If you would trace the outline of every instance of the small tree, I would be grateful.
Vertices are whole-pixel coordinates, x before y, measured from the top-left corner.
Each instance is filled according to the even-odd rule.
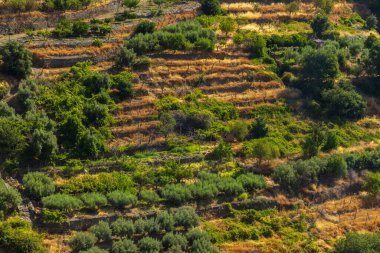
[[[141,22],[135,27],[134,34],[139,34],[139,33],[143,34],[152,33],[155,31],[156,24],[155,23],[150,21],[145,20]]]
[[[243,121],[240,120],[235,122],[230,126],[230,132],[238,141],[242,141],[248,136],[249,132],[248,125]]]
[[[234,19],[230,17],[225,17],[220,21],[219,28],[222,32],[224,32],[226,36],[230,33],[234,31],[236,28],[236,23]]]
[[[318,128],[320,127],[314,127],[312,130],[312,131],[306,138],[302,145],[303,152],[304,156],[308,157],[312,157],[318,155],[319,152],[324,139],[323,132]]]
[[[75,253],[80,251],[89,249],[94,246],[94,245],[96,242],[96,237],[92,233],[86,232],[79,232],[75,234],[75,235],[71,240],[70,238],[69,244]]]
[[[58,150],[58,146],[57,139],[53,132],[54,131],[49,130],[39,129],[38,128],[33,131],[32,136],[30,143],[30,148],[31,153],[35,159],[46,160],[52,159]]]
[[[268,160],[272,159],[277,158],[280,156],[280,152],[278,147],[274,144],[270,142],[266,141],[262,141],[255,143],[252,149],[252,156],[258,159],[258,163],[259,165],[261,164],[263,160]]]
[[[129,49],[124,47],[122,48],[121,48],[116,56],[115,61],[115,67],[119,68],[120,69],[124,67],[130,67],[135,63],[136,55],[136,54],[133,49]]]
[[[171,133],[174,131],[176,125],[176,121],[174,117],[173,116],[172,112],[168,111],[170,112],[164,112],[160,113],[159,118],[159,119],[161,123],[159,127],[160,132],[166,137]]]
[[[370,30],[374,29],[375,30],[377,29],[378,25],[378,20],[376,16],[372,14],[372,15],[369,16],[366,20],[366,28]]]
[[[338,155],[334,155],[334,156],[329,157],[326,168],[326,173],[328,177],[337,178],[344,178],[348,176],[348,173],[347,164],[345,160],[342,156]]]
[[[327,15],[320,13],[312,20],[311,25],[311,26],[316,37],[321,38],[324,32],[328,30],[330,26],[329,20]]]
[[[202,12],[206,15],[219,15],[222,11],[219,0],[202,0],[201,2],[201,6]]]
[[[25,78],[31,74],[32,64],[32,59],[31,55],[23,45],[18,43],[14,41],[10,41],[3,46],[0,50],[0,55],[2,59],[4,69],[7,73],[11,74],[20,79]]]
[[[269,131],[268,127],[264,118],[260,117],[258,117],[252,124],[251,126],[250,135],[253,138],[259,138],[267,136],[267,135]]]
[[[363,185],[363,188],[372,195],[375,196],[380,196],[380,173],[375,173],[369,172],[365,181]]]
[[[53,194],[55,190],[55,186],[53,180],[49,177],[40,172],[31,172],[23,176],[23,185],[25,188],[26,193],[30,196],[37,199]]]
[[[94,226],[90,227],[89,231],[95,235],[99,241],[107,241],[111,239],[112,231],[108,223],[104,221],[100,221],[97,225],[92,225]]]
[[[234,154],[233,152],[230,144],[223,142],[225,141],[220,141],[219,143],[212,152],[212,156],[214,159],[221,160],[230,160],[232,159]]]
[[[135,8],[137,7],[140,2],[140,0],[124,0],[124,6],[128,8],[129,8],[130,11]]]

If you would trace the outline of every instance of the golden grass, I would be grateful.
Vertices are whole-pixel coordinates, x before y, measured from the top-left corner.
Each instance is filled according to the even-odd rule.
[[[105,43],[100,47],[93,46],[83,47],[57,47],[35,48],[31,48],[30,51],[35,55],[41,58],[45,58],[51,56],[64,56],[85,55],[91,55],[91,56],[100,54],[107,50],[111,49],[115,47],[116,46],[110,43]]]

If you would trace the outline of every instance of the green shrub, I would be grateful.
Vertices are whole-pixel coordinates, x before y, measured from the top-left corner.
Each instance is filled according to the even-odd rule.
[[[335,155],[328,158],[326,169],[326,173],[328,177],[337,178],[346,178],[348,175],[347,163],[343,157],[339,155]]]
[[[141,22],[135,27],[134,34],[138,34],[140,33],[144,34],[149,33],[153,33],[155,30],[156,23],[149,21],[145,20]]]
[[[232,159],[234,154],[232,150],[231,145],[228,144],[223,141],[221,141],[214,149],[211,154],[212,157],[217,160],[230,160]]]
[[[166,211],[161,211],[156,217],[156,222],[159,226],[161,230],[165,230],[166,232],[173,231],[175,222],[173,215],[172,215]]]
[[[64,212],[58,211],[53,211],[44,208],[42,211],[42,218],[43,222],[50,223],[57,223],[59,224],[65,222],[67,219],[66,214],[65,216]]]
[[[206,15],[217,15],[221,14],[222,11],[219,0],[202,0],[201,2],[201,6],[202,12]]]
[[[329,29],[330,25],[327,15],[319,13],[312,21],[311,24],[311,26],[315,35],[319,38],[321,38],[324,32],[325,32]]]
[[[97,225],[94,225],[89,228],[89,231],[96,236],[99,241],[107,241],[111,239],[112,231],[108,223],[104,221],[100,221]]]
[[[159,202],[160,200],[160,198],[158,194],[154,191],[141,191],[139,196],[141,200],[142,200],[150,204],[155,204]]]
[[[191,185],[191,190],[193,198],[197,201],[210,201],[214,199],[219,193],[219,190],[216,184],[215,183],[207,182],[201,182]]]
[[[43,207],[55,210],[63,211],[68,212],[78,210],[82,208],[83,206],[83,202],[79,199],[73,196],[72,196],[65,194],[57,193],[59,194],[55,194],[42,198]]]
[[[32,58],[30,52],[21,44],[14,41],[10,41],[0,48],[0,55],[2,59],[2,66],[5,71],[10,74],[20,79],[25,78],[31,74],[32,62]]]
[[[129,238],[131,238],[135,232],[135,228],[134,224],[131,220],[127,220],[122,218],[119,218],[111,224],[112,234],[120,237],[124,237],[126,236]]]
[[[114,191],[107,194],[107,197],[111,205],[118,208],[122,208],[128,205],[135,205],[137,202],[137,198],[136,196],[129,193],[117,190],[118,191]]]
[[[81,194],[80,198],[82,201],[84,205],[84,207],[89,209],[96,210],[107,205],[108,203],[107,199],[103,194],[95,192],[91,192],[93,193],[85,193]]]
[[[158,253],[161,251],[162,247],[161,242],[153,238],[149,237],[145,237],[138,241],[138,247],[141,253],[142,252]]]
[[[144,71],[148,70],[151,65],[151,61],[149,57],[145,56],[141,56],[137,58],[136,59],[132,66],[134,70],[143,71]]]
[[[373,173],[369,172],[363,184],[363,189],[365,190],[374,196],[379,196],[380,194],[380,173]]]
[[[112,249],[111,252],[114,253],[137,253],[139,252],[137,247],[132,240],[125,239],[124,240],[114,241],[112,245]]]
[[[380,249],[380,234],[379,232],[377,233],[372,233],[374,234],[366,233],[362,234],[354,233],[348,233],[345,238],[339,239],[335,245],[334,253],[357,253],[374,252],[378,252]]]
[[[92,233],[86,232],[78,232],[69,240],[69,244],[74,252],[79,252],[83,250],[87,250],[93,247],[96,242],[96,237]]]
[[[238,176],[236,180],[240,183],[241,183],[245,190],[252,190],[261,189],[265,188],[266,184],[263,176],[254,174],[252,173],[246,173],[248,174],[243,174],[239,176]]]
[[[187,241],[186,237],[180,234],[175,234],[171,232],[165,234],[162,239],[162,244],[165,249],[170,249],[176,247],[174,248],[179,248],[183,251],[186,250],[187,242]]]
[[[99,247],[95,246],[91,248],[83,251],[78,252],[81,253],[106,253],[110,252],[108,250],[100,249]]]
[[[86,174],[74,177],[72,177],[64,182],[62,186],[62,192],[67,193],[72,193],[95,192],[106,193],[117,190],[129,192],[135,195],[136,191],[134,183],[130,176],[124,173],[114,171],[116,172],[103,172],[96,174]]]
[[[174,214],[175,225],[177,226],[181,226],[187,229],[197,226],[199,223],[199,218],[195,211],[192,207],[187,206],[183,206],[183,207],[178,208]]]
[[[123,48],[121,48],[118,53],[115,59],[115,65],[117,68],[121,68],[125,66],[129,67],[133,65],[135,61],[136,57],[136,54],[135,54],[133,49]]]
[[[40,172],[32,172],[25,174],[23,178],[23,185],[27,194],[32,197],[35,198],[39,199],[43,197],[48,196],[54,193],[55,191],[55,186],[53,180],[49,177]]]
[[[21,195],[20,194],[16,189],[12,188],[7,188],[1,178],[0,180],[0,211],[4,212],[3,213],[3,214],[7,214],[12,213],[12,212],[17,210],[18,205],[20,205],[22,201]]]
[[[7,253],[46,253],[47,249],[42,245],[43,236],[32,230],[31,224],[29,222],[22,220],[18,217],[14,217],[0,223],[0,247],[6,250]]]
[[[170,184],[171,185],[167,185],[162,189],[161,194],[161,196],[165,199],[171,204],[180,205],[187,202],[192,198],[190,189],[186,185]]]

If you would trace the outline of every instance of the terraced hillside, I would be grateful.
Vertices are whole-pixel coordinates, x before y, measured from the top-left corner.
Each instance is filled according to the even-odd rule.
[[[378,7],[375,1],[341,1],[327,0],[305,1],[221,1],[217,0],[189,1],[142,0],[108,1],[46,0],[0,1],[0,252],[20,253],[65,252],[83,253],[170,252],[210,253],[219,252],[379,252],[380,113],[378,85],[379,81],[380,39],[377,22]]]

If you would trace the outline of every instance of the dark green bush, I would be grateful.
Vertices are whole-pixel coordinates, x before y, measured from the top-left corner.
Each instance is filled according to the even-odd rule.
[[[0,48],[0,55],[2,59],[2,66],[5,71],[10,74],[16,77],[21,79],[25,78],[31,74],[32,62],[32,58],[30,52],[21,44],[14,41],[10,41]]]
[[[143,20],[145,21],[140,22],[136,27],[134,31],[134,34],[138,34],[140,33],[144,34],[148,33],[152,33],[156,30],[155,29],[156,24],[153,22],[147,20]]]
[[[201,2],[201,6],[202,12],[206,15],[217,15],[221,14],[222,11],[219,0],[202,0]]]
[[[379,252],[380,250],[380,234],[379,232],[371,234],[369,233],[360,234],[356,233],[348,233],[345,238],[339,239],[335,245],[334,253],[358,253],[375,252]]]

